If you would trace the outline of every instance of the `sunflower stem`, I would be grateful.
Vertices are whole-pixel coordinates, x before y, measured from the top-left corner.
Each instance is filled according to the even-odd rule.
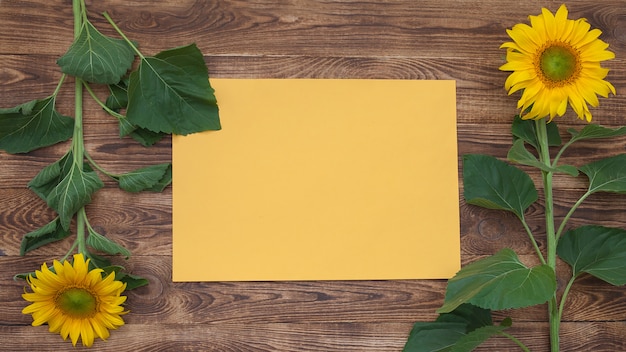
[[[83,168],[84,150],[83,121],[83,81],[79,78],[75,76],[75,116],[73,136],[72,140],[73,166],[81,169]],[[76,240],[78,244],[78,252],[86,256],[87,252],[85,237],[85,210],[83,206],[77,213],[77,235]],[[73,0],[74,34],[74,39],[78,38],[83,24],[84,14],[84,4],[83,0]]]
[[[552,178],[554,173],[542,170],[542,176],[544,188],[547,251],[547,264],[553,269],[556,275],[556,255],[557,239],[555,230],[554,213],[553,191]],[[560,320],[559,307],[556,290],[548,303],[548,307],[550,330],[550,344],[551,352],[559,352],[559,340]],[[546,118],[537,120],[536,121],[537,140],[539,145],[540,161],[547,166],[551,166],[551,162],[549,150],[548,139],[546,124]]]

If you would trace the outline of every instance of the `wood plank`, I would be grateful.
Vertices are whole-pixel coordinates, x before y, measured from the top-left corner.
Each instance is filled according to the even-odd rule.
[[[527,19],[522,14],[538,14],[540,10],[537,5],[530,2],[519,2],[513,12],[509,4],[496,0],[444,2],[433,0],[415,1],[344,1],[339,3],[320,1],[303,2],[299,1],[276,2],[269,0],[249,0],[201,2],[190,0],[181,0],[162,3],[155,7],[155,2],[148,0],[128,2],[118,0],[89,3],[90,18],[104,34],[114,35],[113,31],[99,14],[106,10],[130,39],[138,40],[147,52],[178,46],[183,42],[200,42],[202,50],[216,55],[233,54],[244,56],[250,53],[268,55],[357,56],[404,56],[472,58],[484,55],[484,47],[497,48],[507,37],[503,29]],[[66,38],[71,37],[68,6],[59,1],[44,2],[36,0],[22,1],[4,0],[1,8],[0,19],[5,25],[0,33],[2,53],[28,54],[37,53],[59,53],[59,37]],[[610,1],[590,4],[577,2],[570,5],[571,17],[586,17],[594,27],[613,29],[621,25],[623,9]],[[625,33],[615,30],[605,32],[603,38],[610,43],[624,42]],[[25,42],[40,42],[40,48],[22,44]],[[626,48],[615,45],[615,50],[622,54]],[[44,19],[31,9],[47,14]],[[17,39],[15,33],[21,33]]]
[[[520,1],[514,6],[498,0],[372,0],[312,1],[232,0],[200,1],[109,0],[88,2],[90,19],[107,35],[116,35],[99,14],[107,10],[116,22],[149,56],[166,48],[196,42],[204,54],[212,78],[262,78],[454,79],[457,83],[459,162],[466,153],[486,153],[504,160],[511,143],[510,124],[518,95],[508,96],[502,87],[507,74],[498,70],[505,52],[497,47],[508,38],[504,30],[538,12],[543,5],[555,11],[561,1]],[[108,342],[96,344],[98,351],[136,350],[141,351],[400,351],[414,321],[432,321],[445,296],[445,280],[175,283],[171,282],[171,187],[162,194],[131,195],[117,189],[114,183],[108,180],[88,208],[90,220],[98,231],[128,247],[134,254],[128,261],[118,257],[114,260],[150,280],[151,285],[129,292],[127,325],[114,332]],[[22,235],[46,223],[55,216],[25,185],[39,170],[65,153],[67,143],[16,156],[0,152],[0,302],[4,308],[0,317],[0,349],[11,351],[56,351],[69,349],[69,343],[47,332],[46,327],[30,328],[31,317],[22,314],[24,282],[11,279],[15,273],[30,271],[68,251],[72,238],[33,251],[23,258],[18,255]],[[70,0],[0,0],[0,109],[50,95],[61,76],[55,62],[72,41]],[[571,288],[562,330],[562,350],[605,351],[626,351],[626,296],[623,289],[585,275]],[[603,29],[602,39],[608,42],[618,58],[605,63],[618,94],[594,109],[594,122],[613,127],[623,125],[626,108],[626,9],[620,0],[597,2],[569,1],[570,17],[586,17],[592,25]],[[462,261],[465,265],[505,247],[514,248],[523,262],[531,266],[538,262],[520,223],[513,215],[467,205],[460,197]],[[105,168],[119,172],[171,159],[171,139],[167,138],[150,149],[126,139],[117,139],[116,123],[87,98],[85,108],[87,118],[85,134],[88,152]],[[595,194],[576,213],[569,226],[595,223],[626,228],[626,195]],[[511,315],[515,325],[509,330],[536,351],[548,350],[546,307],[542,306],[494,313],[495,322]],[[626,136],[609,140],[583,142],[571,148],[561,161],[578,166],[625,150]],[[586,188],[585,177],[555,176],[556,215],[559,220]],[[540,202],[529,209],[527,218],[541,249],[545,249],[543,210]],[[64,114],[72,115],[72,82],[69,78],[59,94],[57,108]],[[478,351],[518,350],[512,342],[501,338],[491,340]],[[567,138],[566,128],[581,128],[584,124],[570,116],[557,120]],[[561,291],[569,275],[567,264],[560,262],[558,283]],[[539,186],[540,173],[522,166]],[[107,93],[103,86],[95,89],[102,99]]]
[[[499,71],[497,62],[503,53],[492,53],[493,57],[485,57],[460,64],[458,58],[383,57],[361,57],[282,55],[212,56],[205,51],[205,58],[212,78],[321,78],[398,79],[438,79],[455,80],[457,85],[457,112],[459,123],[475,125],[493,124],[510,126],[511,119],[518,112],[515,108],[519,95],[507,96],[503,86],[507,73]],[[61,75],[54,63],[58,57],[54,55],[0,55],[0,93],[3,97],[0,107],[10,107],[37,98],[45,97],[52,93]],[[601,106],[594,110],[594,122],[608,126],[620,126],[626,113],[626,96],[621,93],[603,100]],[[626,80],[612,73],[626,70],[626,60],[612,60],[610,78],[618,92],[626,88]],[[72,94],[71,81],[67,82],[59,95],[59,111],[71,115]],[[576,128],[582,128],[582,122],[563,118],[555,121]],[[91,114],[98,112],[98,116],[103,116],[98,107],[87,98],[86,110]],[[97,91],[101,99],[106,98],[107,92],[100,87]],[[490,131],[482,129],[483,134]]]
[[[209,351],[222,352],[226,351],[249,352],[300,351],[323,352],[350,351],[376,352],[385,351],[400,351],[405,344],[411,325],[387,323],[366,324],[352,323],[328,324],[304,323],[300,324],[282,323],[256,323],[247,324],[164,324],[160,323],[142,324],[127,324],[116,330],[106,342],[97,341],[97,351],[118,351],[122,350],[145,351]],[[623,322],[610,322],[592,323],[563,323],[561,345],[563,351],[623,351],[626,347],[623,336],[626,327]],[[0,335],[13,337],[4,341],[3,347],[10,351],[24,350],[51,351],[66,350],[69,342],[63,342],[60,336],[48,333],[46,327],[12,326],[0,326]],[[524,323],[513,327],[508,332],[517,337],[533,351],[548,351],[548,335],[537,331],[546,331],[548,324]],[[475,351],[479,352],[496,351],[518,351],[519,347],[506,338],[498,337],[489,340]],[[80,346],[72,350],[79,351],[91,351]]]

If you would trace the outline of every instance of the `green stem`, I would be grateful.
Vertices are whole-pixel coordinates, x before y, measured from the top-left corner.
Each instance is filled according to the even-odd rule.
[[[552,172],[542,170],[545,202],[545,207],[547,254],[547,264],[556,272],[556,254],[557,240],[554,223],[554,203],[553,201]],[[548,302],[550,333],[550,340],[551,352],[559,352],[559,337],[560,323],[556,289],[553,296]],[[540,160],[544,165],[551,166],[546,123],[545,119],[536,120],[536,128],[539,145]]]
[[[588,196],[592,194],[592,192],[588,191],[584,194],[584,195],[580,197],[578,201],[576,202],[568,212],[561,223],[556,233],[556,236],[557,242],[560,237],[561,236],[566,224],[575,211],[583,202]]]
[[[65,79],[67,76],[66,74],[62,74],[62,75],[52,95],[55,99],[58,94],[63,83],[64,83]]]
[[[555,157],[553,161],[553,167],[556,167],[559,159],[564,152],[575,140],[573,138],[565,144],[559,151]]]
[[[90,165],[94,167],[101,172],[107,176],[115,179],[120,177],[120,175],[114,174],[109,172],[105,169],[101,167],[98,163],[96,163],[94,159],[92,159],[88,152],[85,152],[84,155],[87,159],[89,161]]]
[[[131,47],[140,58],[141,60],[145,60],[145,58],[143,55],[134,44],[130,40],[121,30],[114,22],[108,14],[109,13],[105,12],[102,14],[109,23],[117,32]]]
[[[523,217],[521,218],[520,219],[522,224],[527,233],[532,244],[536,252],[538,257],[543,265],[545,265],[546,261],[534,237],[531,230]]]
[[[60,262],[63,262],[69,258],[72,254],[76,248],[78,244],[76,240],[72,245],[68,251],[65,255],[65,256],[61,258]]]
[[[75,77],[75,114],[74,129],[72,143],[72,148],[74,163],[73,167],[83,168],[84,153],[83,118],[83,84],[81,78]],[[85,208],[81,207],[77,215],[77,235],[76,240],[78,244],[78,252],[86,256],[87,252],[85,237]],[[74,34],[75,39],[79,36],[83,23],[83,14],[84,4],[82,0],[73,0]]]
[[[109,114],[118,119],[123,119],[127,118],[125,116],[118,113],[109,108],[106,104],[99,99],[95,93],[87,83],[88,82],[83,82],[85,88],[90,95],[93,100],[103,109]]]
[[[530,352],[530,349],[521,342],[520,340],[509,334],[504,332],[501,332],[499,333],[508,338],[514,342],[525,352]]]
[[[565,305],[566,298],[576,278],[576,276],[572,276],[567,285],[561,298],[561,302],[559,306],[559,313],[558,317],[559,321],[561,320],[564,308],[564,303]]]

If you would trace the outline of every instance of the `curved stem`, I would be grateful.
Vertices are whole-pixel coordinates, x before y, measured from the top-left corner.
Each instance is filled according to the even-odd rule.
[[[103,15],[105,18],[117,32],[128,44],[142,60],[145,60],[145,57],[143,55],[132,42],[126,36],[121,30],[114,22],[108,14],[107,12],[104,12]]]
[[[56,97],[58,94],[62,85],[64,82],[67,76],[65,73],[63,73],[52,95],[54,97]]]
[[[64,262],[72,254],[76,248],[79,242],[75,241],[74,242],[68,251],[65,255],[65,256],[61,258],[60,262]]]
[[[564,218],[561,223],[556,233],[556,236],[557,242],[560,237],[561,236],[566,224],[569,219],[573,214],[575,211],[582,203],[588,196],[592,194],[592,192],[588,191],[585,194],[579,198],[577,202],[573,205]]]
[[[559,321],[561,320],[564,308],[564,303],[565,305],[566,298],[576,278],[577,277],[573,275],[571,279],[569,281],[567,285],[561,298],[561,301],[559,307],[559,313],[558,317]]]
[[[575,140],[573,138],[565,144],[563,146],[559,151],[555,157],[553,161],[553,167],[556,167],[559,159],[564,152]]]
[[[520,219],[524,228],[525,229],[532,244],[536,252],[539,259],[540,259],[541,263],[545,265],[546,261],[533,235],[531,230],[523,217]]]
[[[499,333],[508,338],[514,342],[525,352],[530,352],[530,349],[521,342],[520,340],[509,334],[504,332],[501,332]]]
[[[125,116],[116,112],[111,109],[103,102],[99,99],[95,93],[87,83],[88,82],[83,82],[85,88],[90,95],[93,100],[103,109],[109,114],[118,119],[123,119],[126,117]]]
[[[101,172],[107,176],[111,178],[115,178],[119,177],[119,175],[108,172],[107,170],[103,168],[97,163],[95,161],[89,154],[88,152],[85,152],[84,155],[86,157],[90,164],[91,165]]]

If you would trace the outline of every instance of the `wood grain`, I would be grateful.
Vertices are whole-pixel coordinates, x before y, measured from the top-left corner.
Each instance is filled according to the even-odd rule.
[[[145,54],[194,42],[202,49],[211,77],[274,78],[451,79],[457,82],[459,177],[464,153],[485,153],[504,159],[511,144],[510,123],[518,96],[508,96],[502,86],[507,73],[498,70],[505,55],[499,44],[508,40],[505,29],[539,12],[542,5],[555,10],[562,1],[517,1],[514,6],[501,0],[314,0],[232,0],[202,1],[110,0],[88,1],[89,17],[104,34],[115,35],[100,14],[106,10],[130,38],[139,41]],[[151,285],[128,292],[126,323],[105,342],[96,342],[97,351],[401,351],[413,322],[433,320],[445,294],[445,280],[173,283],[171,279],[171,197],[176,185],[159,194],[127,195],[108,180],[87,209],[93,227],[133,251],[131,259],[114,258],[134,273],[148,278]],[[68,351],[69,343],[47,332],[46,327],[30,327],[31,317],[22,314],[24,281],[13,281],[13,274],[31,271],[69,250],[70,239],[37,249],[24,257],[18,255],[22,235],[50,221],[55,215],[25,185],[40,169],[61,156],[68,146],[63,144],[20,155],[0,154],[0,285],[0,351]],[[0,107],[9,107],[51,94],[61,75],[54,63],[72,41],[71,0],[0,0]],[[585,275],[571,290],[562,328],[562,351],[626,351],[626,296],[623,289]],[[567,4],[572,17],[585,17],[595,27],[603,29],[602,39],[609,43],[617,58],[605,63],[618,93],[593,110],[595,122],[608,126],[621,126],[626,114],[626,9],[622,0],[593,1],[572,0]],[[467,264],[507,246],[516,250],[524,263],[534,264],[537,260],[525,232],[514,215],[467,205],[460,197],[462,263]],[[127,138],[117,138],[116,121],[103,115],[99,107],[87,98],[85,135],[88,152],[105,168],[119,172],[171,159],[171,139],[167,138],[148,150]],[[577,211],[569,227],[592,223],[626,228],[626,195],[595,194]],[[512,316],[514,324],[510,331],[535,351],[548,351],[547,316],[543,306],[494,313],[496,322]],[[626,136],[605,141],[588,141],[571,148],[561,160],[577,166],[626,150]],[[558,221],[585,190],[585,177],[555,176],[556,214]],[[541,200],[529,209],[527,219],[543,250],[545,244]],[[72,114],[72,83],[70,79],[60,92],[57,107],[63,114]],[[507,339],[492,339],[480,351],[514,351],[518,348]],[[563,129],[583,127],[571,114],[557,121]],[[566,263],[560,263],[559,286],[562,290],[569,274]],[[538,186],[540,174],[525,167]],[[106,91],[98,86],[95,93],[104,98]]]

